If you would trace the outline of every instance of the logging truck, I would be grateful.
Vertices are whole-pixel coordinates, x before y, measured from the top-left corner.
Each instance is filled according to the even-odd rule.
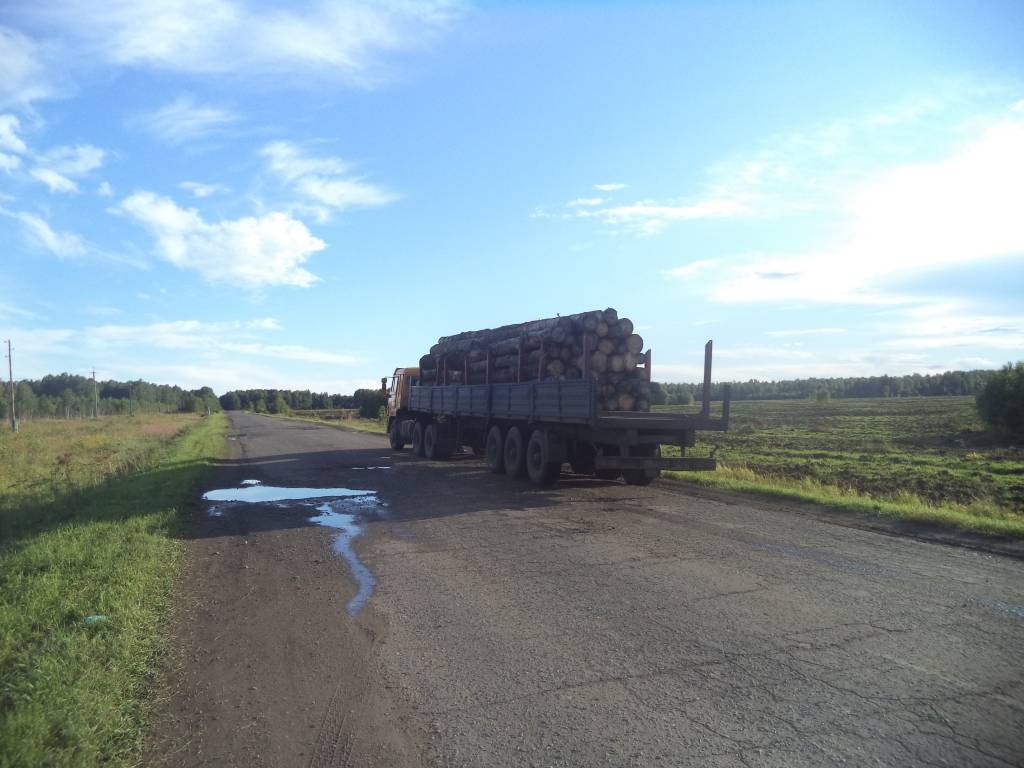
[[[536,380],[490,383],[451,383],[443,371],[424,383],[420,367],[396,368],[390,379],[381,379],[387,394],[388,437],[392,448],[399,451],[409,444],[416,455],[434,460],[448,459],[462,447],[471,448],[475,455],[484,456],[490,471],[547,485],[557,482],[565,463],[576,473],[611,480],[621,478],[631,485],[649,485],[664,469],[690,471],[715,470],[714,457],[689,457],[685,451],[695,444],[696,431],[724,431],[728,429],[730,400],[727,386],[724,391],[720,416],[711,416],[711,371],[712,341],[705,346],[703,401],[698,413],[645,412],[605,410],[599,382],[591,376],[570,380]],[[680,457],[661,457],[660,446],[674,445],[680,448]],[[648,383],[650,379],[650,351],[645,360]]]

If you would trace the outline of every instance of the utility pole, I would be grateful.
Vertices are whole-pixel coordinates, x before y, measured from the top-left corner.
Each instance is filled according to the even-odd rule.
[[[92,373],[92,377],[94,393],[94,418],[98,418],[98,393],[96,379],[95,377],[96,373],[94,368],[91,373]]]
[[[15,408],[15,392],[13,380],[13,360],[12,355],[11,340],[6,340],[7,346],[7,356],[9,363],[10,406],[10,421],[12,432],[18,432],[18,427]]]

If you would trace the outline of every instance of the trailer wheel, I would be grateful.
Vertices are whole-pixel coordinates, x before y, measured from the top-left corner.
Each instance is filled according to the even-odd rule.
[[[442,427],[435,422],[428,424],[424,432],[423,443],[425,457],[432,460],[443,460],[449,458],[454,451],[454,439],[442,429]]]
[[[405,442],[401,435],[401,421],[395,418],[392,422],[388,432],[388,435],[390,446],[393,450],[402,450],[405,446]]]
[[[486,439],[485,447],[486,461],[488,468],[492,473],[499,474],[505,474],[504,453],[504,444],[505,436],[500,426],[494,425],[489,429]]]
[[[412,436],[412,449],[415,455],[422,457],[425,455],[424,450],[424,424],[418,420],[413,427]]]
[[[660,470],[654,470],[649,473],[648,470],[640,469],[627,469],[622,472],[623,478],[627,484],[632,485],[645,486],[651,484],[654,480],[660,476]],[[655,457],[660,457],[660,446],[639,446],[632,452],[634,456]]]
[[[517,478],[522,478],[526,476],[526,443],[521,428],[514,426],[508,430],[504,443],[503,453],[505,470],[508,475]]]
[[[526,454],[526,464],[528,474],[532,482],[538,485],[551,485],[558,480],[561,468],[561,462],[553,461],[549,458],[551,453],[548,434],[544,429],[538,429],[533,431],[528,444]]]

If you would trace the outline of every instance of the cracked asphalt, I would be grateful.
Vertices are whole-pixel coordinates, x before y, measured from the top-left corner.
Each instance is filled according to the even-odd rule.
[[[831,523],[820,515],[660,482],[644,489],[576,477],[545,491],[488,474],[481,461],[467,457],[437,464],[390,452],[383,437],[234,413],[235,456],[218,475],[222,484],[253,477],[275,485],[334,486],[374,490],[385,505],[353,545],[378,582],[366,608],[353,619],[342,608],[356,590],[343,561],[328,557],[331,532],[317,527],[244,524],[225,516],[195,541],[228,552],[244,536],[248,568],[215,578],[221,601],[256,594],[262,607],[288,619],[270,627],[213,610],[199,616],[218,631],[181,634],[185,655],[196,643],[213,643],[208,661],[185,663],[174,706],[188,721],[190,747],[176,753],[183,763],[233,764],[242,723],[262,718],[262,749],[247,751],[245,764],[501,766],[1007,766],[1024,764],[1024,561]],[[282,647],[301,661],[313,612],[328,613],[317,625],[317,657],[346,657],[346,669],[328,664],[303,687],[292,681],[285,704],[273,695],[233,709],[215,702],[230,699],[231,686],[259,686],[261,659],[249,676],[230,676],[202,691],[232,657],[225,636],[251,654]],[[275,592],[263,582],[285,579],[284,567],[337,594],[336,601],[305,601],[302,591]],[[196,584],[210,584],[209,568],[226,566],[194,551],[189,566]],[[301,734],[283,712],[309,712]],[[267,632],[279,635],[246,645],[246,635]],[[211,729],[202,712],[223,718]]]

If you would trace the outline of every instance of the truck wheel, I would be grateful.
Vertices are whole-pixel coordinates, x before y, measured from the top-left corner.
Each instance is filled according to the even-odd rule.
[[[508,475],[517,478],[523,478],[526,474],[526,443],[521,428],[514,426],[508,430],[504,443],[503,453],[505,470]]]
[[[393,420],[388,433],[390,447],[394,450],[402,450],[405,446],[405,442],[401,435],[401,422],[397,419]]]
[[[431,423],[425,427],[423,442],[423,451],[426,458],[433,460],[439,458],[437,451],[439,440],[437,424]]]
[[[630,485],[646,486],[652,483],[656,478],[660,476],[660,470],[654,470],[649,474],[647,470],[639,469],[628,469],[621,472],[626,483]],[[640,446],[632,452],[634,456],[655,457],[660,457],[660,446]]]
[[[528,474],[532,482],[538,485],[551,485],[558,480],[561,468],[561,462],[551,461],[548,435],[545,430],[539,429],[533,431],[528,444],[526,454],[526,464]]]
[[[499,474],[505,474],[504,453],[504,442],[505,436],[500,426],[494,425],[489,429],[486,439],[485,447],[486,461],[488,468],[492,473]]]
[[[412,449],[416,456],[424,456],[424,427],[422,422],[417,421],[413,427],[412,436]]]

